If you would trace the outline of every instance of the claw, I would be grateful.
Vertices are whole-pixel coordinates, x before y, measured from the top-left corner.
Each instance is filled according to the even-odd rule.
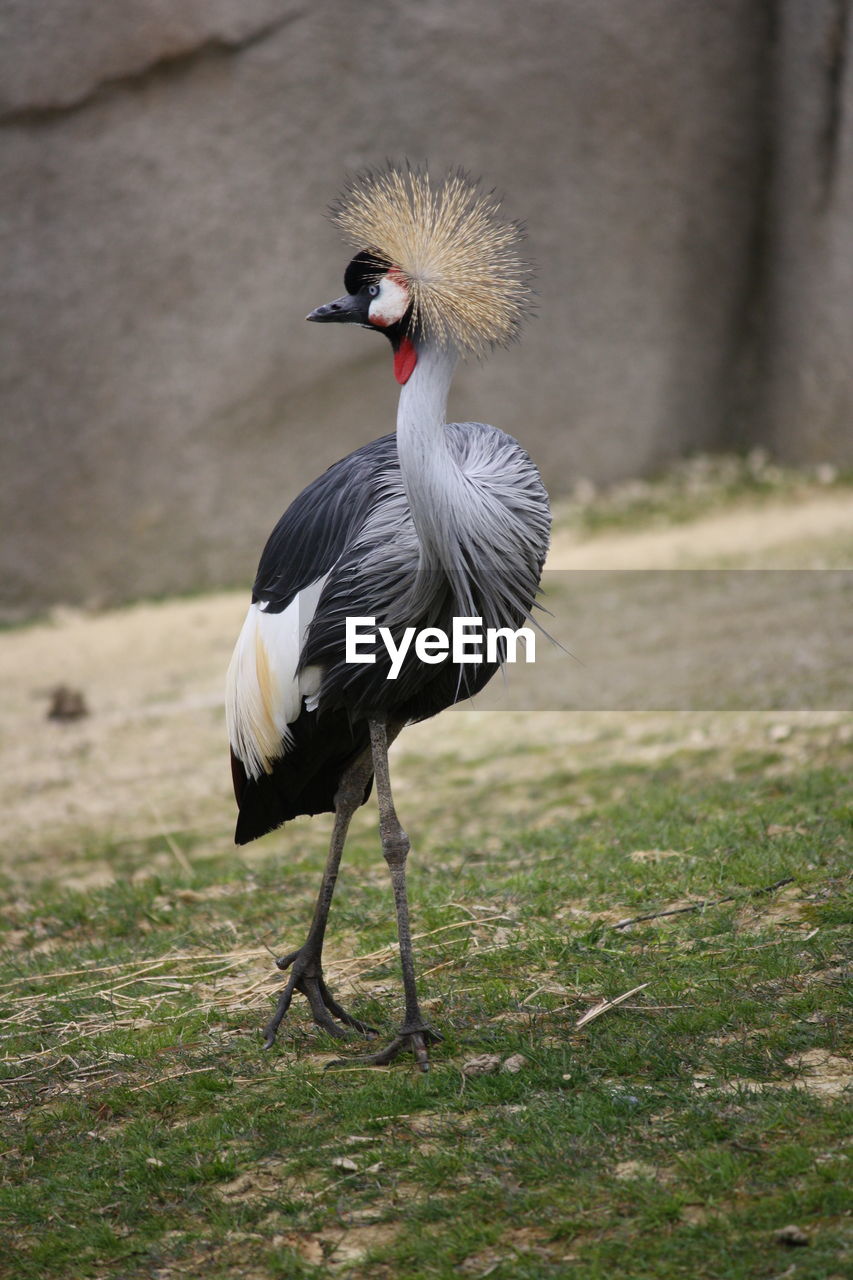
[[[300,949],[298,949],[280,958],[276,959],[275,963],[277,968],[282,971],[287,970],[300,954]]]

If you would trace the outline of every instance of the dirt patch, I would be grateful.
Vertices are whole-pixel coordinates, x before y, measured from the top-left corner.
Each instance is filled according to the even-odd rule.
[[[5,691],[0,712],[0,799],[6,818],[1,846],[13,870],[34,853],[46,860],[37,870],[49,873],[51,862],[62,859],[63,874],[91,880],[110,869],[92,846],[95,831],[101,842],[163,836],[163,860],[174,864],[166,836],[172,831],[193,827],[221,830],[230,815],[228,765],[223,750],[222,712],[224,671],[246,601],[230,595],[130,608],[93,617],[61,611],[51,621],[0,635],[0,677]],[[60,682],[82,691],[91,714],[69,723],[49,719],[50,689]]]
[[[798,1073],[797,1084],[811,1092],[827,1097],[836,1097],[853,1087],[853,1061],[821,1049],[814,1049],[787,1059],[788,1064],[796,1069]]]
[[[302,1186],[289,1176],[285,1162],[273,1158],[260,1161],[228,1182],[220,1184],[217,1191],[222,1198],[231,1202],[253,1202],[259,1199],[272,1198],[294,1198],[302,1200],[312,1199]]]
[[[693,1085],[698,1090],[709,1088],[725,1093],[762,1093],[775,1090],[800,1088],[822,1097],[831,1098],[840,1096],[853,1087],[853,1061],[819,1048],[790,1057],[785,1062],[797,1072],[796,1076],[788,1079],[762,1081],[746,1078],[739,1078],[727,1081],[720,1081],[708,1074],[700,1073],[693,1077]]]
[[[385,1222],[350,1226],[342,1229],[330,1229],[320,1233],[314,1238],[322,1247],[325,1264],[334,1269],[354,1264],[361,1261],[370,1253],[392,1244],[400,1231],[400,1224]]]
[[[288,1248],[297,1254],[304,1262],[317,1266],[324,1265],[325,1255],[321,1241],[315,1237],[306,1237],[293,1232],[275,1233],[271,1238],[272,1247]]]
[[[653,1181],[670,1180],[671,1174],[664,1175],[663,1171],[656,1167],[644,1162],[634,1159],[618,1162],[613,1171],[616,1178],[621,1181],[631,1181],[639,1179]]]
[[[554,1263],[575,1261],[575,1256],[569,1252],[566,1242],[553,1240],[547,1228],[529,1227],[510,1228],[504,1232],[496,1245],[480,1250],[466,1258],[459,1268],[463,1275],[475,1277],[487,1276],[504,1263],[520,1260],[530,1261],[537,1259],[551,1267]]]
[[[675,858],[681,859],[689,856],[682,852],[670,849],[665,850],[655,849],[650,850],[635,850],[627,855],[634,862],[650,864],[656,864],[669,859]]]
[[[796,885],[789,885],[778,890],[768,900],[754,899],[738,913],[739,927],[749,930],[762,930],[771,925],[798,925],[805,931],[812,926],[807,914],[809,902],[804,900],[801,888]]]
[[[773,502],[754,507],[748,505],[706,516],[686,524],[659,529],[608,533],[584,540],[569,532],[558,532],[553,541],[548,569],[649,569],[735,567],[808,568],[850,563],[850,550],[853,537],[853,500],[848,492],[798,501]]]

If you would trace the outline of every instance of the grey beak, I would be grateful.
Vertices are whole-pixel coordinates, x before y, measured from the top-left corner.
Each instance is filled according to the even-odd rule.
[[[307,315],[306,320],[314,322],[358,323],[363,324],[368,323],[367,307],[364,300],[355,295],[347,294],[340,298],[317,307]]]

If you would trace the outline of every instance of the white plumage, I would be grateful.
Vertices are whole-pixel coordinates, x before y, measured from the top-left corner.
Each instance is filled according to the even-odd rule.
[[[311,666],[299,673],[300,656],[328,574],[324,574],[297,594],[282,612],[268,613],[262,601],[250,605],[230,662],[226,679],[226,722],[231,748],[252,779],[271,772],[274,761],[289,750],[292,740],[290,727],[301,715],[303,698],[311,699],[319,691],[321,670]]]

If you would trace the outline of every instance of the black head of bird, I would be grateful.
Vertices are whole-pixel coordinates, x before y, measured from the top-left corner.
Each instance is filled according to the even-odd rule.
[[[353,323],[385,332],[395,352],[395,375],[404,384],[417,360],[410,349],[429,342],[465,354],[479,355],[514,338],[530,302],[530,267],[517,251],[523,234],[520,224],[502,218],[499,200],[459,171],[434,184],[426,170],[390,168],[382,172],[367,171],[352,181],[332,209],[332,219],[358,251],[345,270],[345,295],[312,311],[306,319],[317,322]]]

